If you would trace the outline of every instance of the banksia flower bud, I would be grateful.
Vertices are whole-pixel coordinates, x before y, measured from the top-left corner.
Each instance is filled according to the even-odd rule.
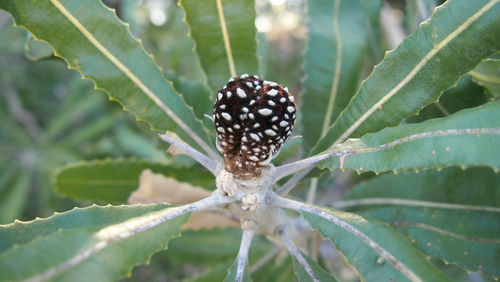
[[[282,145],[291,134],[296,116],[296,108],[293,96],[289,94],[287,89],[274,82],[264,81],[255,76],[244,74],[237,78],[231,78],[227,84],[218,92],[214,108],[214,120],[217,137],[217,147],[223,156],[224,168],[238,178],[247,179],[260,176],[263,170],[279,151]]]

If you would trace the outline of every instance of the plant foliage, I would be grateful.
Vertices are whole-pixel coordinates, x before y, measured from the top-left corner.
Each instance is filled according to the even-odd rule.
[[[274,281],[278,280],[319,281],[347,280],[352,266],[361,280],[430,281],[455,280],[469,270],[493,279],[500,277],[500,132],[500,63],[500,0],[449,0],[439,6],[435,1],[407,1],[404,26],[395,26],[408,34],[395,49],[386,52],[383,34],[391,31],[380,15],[388,7],[375,0],[307,0],[304,27],[307,32],[302,67],[305,79],[289,87],[298,102],[298,128],[304,139],[287,143],[275,163],[291,163],[271,170],[264,188],[232,197],[219,176],[224,174],[214,138],[211,110],[218,91],[229,78],[265,70],[266,75],[282,77],[282,73],[269,73],[277,59],[287,57],[283,54],[268,55],[277,41],[283,50],[289,47],[281,29],[259,35],[258,0],[180,0],[172,6],[172,24],[181,31],[166,39],[154,27],[149,31],[160,39],[137,40],[146,34],[132,16],[133,1],[124,1],[119,8],[120,19],[115,11],[99,1],[59,0],[0,0],[0,8],[11,15],[15,25],[27,30],[11,29],[25,38],[25,43],[10,49],[0,43],[0,59],[12,60],[19,52],[49,68],[61,59],[138,120],[148,124],[153,134],[158,134],[183,152],[164,154],[127,125],[103,137],[118,119],[87,89],[80,91],[80,78],[65,83],[73,92],[56,111],[50,104],[43,112],[56,112],[40,129],[22,107],[22,103],[38,104],[38,99],[19,98],[15,74],[5,75],[0,82],[7,104],[0,104],[1,144],[8,156],[0,165],[0,225],[0,280],[110,281],[133,275],[134,266],[156,261],[155,253],[172,262],[206,266],[203,272],[191,277],[193,281]],[[139,176],[146,169],[177,181],[215,191],[205,199],[179,206],[167,204],[127,205],[130,194],[141,184]],[[32,175],[44,171],[40,181],[49,187],[48,172],[65,162],[74,162],[59,169],[54,181],[59,194],[100,204],[121,204],[78,208],[29,221],[17,221],[26,206]],[[232,228],[199,229],[194,215],[190,220],[192,230],[180,231],[192,213],[214,212],[242,224],[243,239],[235,241],[240,232]],[[125,158],[75,162],[78,158],[97,158],[107,154],[72,154],[71,150],[101,138],[110,144],[102,150],[112,156],[115,143],[121,144],[125,151],[148,159]],[[51,153],[39,157],[47,163],[32,165],[28,148]],[[89,116],[97,106],[106,109],[95,117],[80,122],[78,131],[70,130],[80,116]],[[169,46],[183,46],[177,55],[161,53],[166,41]],[[458,274],[448,274],[441,261],[458,266]],[[295,174],[276,192],[271,186],[290,174]],[[315,167],[324,172],[319,181],[307,174]],[[281,197],[296,186],[292,199]],[[0,62],[1,74],[11,71]],[[19,67],[18,73],[28,72],[30,67]],[[187,153],[205,168],[182,155]],[[252,231],[266,235],[274,245]],[[310,204],[301,203],[305,193]],[[305,160],[287,161],[309,155]],[[10,167],[8,162],[23,160]],[[58,82],[51,76],[50,84]]]

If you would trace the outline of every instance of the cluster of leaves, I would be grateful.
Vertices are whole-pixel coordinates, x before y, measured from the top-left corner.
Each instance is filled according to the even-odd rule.
[[[355,186],[339,201],[323,196],[334,209],[304,207],[300,209],[306,220],[336,247],[365,280],[439,280],[446,279],[429,258],[435,257],[470,271],[476,271],[499,278],[500,222],[500,180],[497,174],[500,164],[500,141],[499,64],[500,0],[450,0],[435,10],[431,18],[416,28],[418,0],[408,7],[407,29],[411,34],[395,49],[381,57],[384,49],[379,22],[380,6],[379,1],[327,1],[309,0],[307,4],[307,39],[303,68],[305,74],[299,110],[303,142],[299,144],[303,156],[329,155],[318,167],[324,169],[351,169],[359,173],[370,172],[381,174]],[[171,131],[195,148],[216,159],[212,124],[202,116],[211,111],[214,94],[232,75],[259,72],[269,61],[258,59],[261,48],[256,39],[254,2],[242,0],[199,3],[194,0],[180,0],[190,34],[178,34],[179,40],[194,40],[195,51],[186,50],[184,56],[197,56],[206,79],[186,81],[173,73],[163,73],[115,13],[100,3],[71,0],[32,1],[2,0],[0,7],[10,13],[16,22],[52,47],[55,55],[82,74],[156,132]],[[179,233],[188,216],[181,216],[147,230],[117,241],[113,234],[126,231],[140,220],[176,212],[165,205],[134,206],[124,205],[76,209],[41,220],[14,223],[0,227],[0,271],[6,280],[34,278],[86,279],[93,274],[101,280],[112,280],[129,274],[134,266],[148,262],[153,254],[167,248],[168,241]],[[74,165],[63,170],[57,177],[58,189],[66,195],[98,202],[124,203],[137,184],[140,172],[148,168],[185,182],[208,187],[214,182],[196,167],[180,169],[170,164],[156,164],[144,161],[122,160]],[[211,268],[197,280],[222,280],[235,252],[209,248],[209,243],[234,241],[234,230],[213,229],[195,233],[183,232],[207,243],[208,249],[199,248],[191,260],[210,258]],[[291,279],[291,259],[278,256],[251,275],[258,280]],[[269,245],[262,240],[253,245],[259,246],[249,258],[252,262],[263,256]],[[293,259],[293,268],[298,281],[311,280],[302,266]],[[321,280],[334,279],[318,265],[306,257]],[[297,150],[297,142],[283,148],[285,157]],[[190,248],[180,247],[178,251],[188,262]],[[365,79],[366,66],[378,64]],[[174,240],[173,247],[193,239],[188,235],[186,240]],[[322,186],[318,193],[329,194]],[[232,266],[228,278],[235,275]],[[337,279],[344,278],[333,270]]]
[[[49,216],[56,210],[64,210],[74,207],[75,202],[61,199],[57,194],[53,193],[52,182],[55,170],[66,163],[89,159],[109,157],[134,156],[160,159],[151,141],[142,136],[148,132],[138,127],[115,105],[107,102],[104,94],[93,89],[91,82],[82,80],[77,71],[68,71],[65,63],[52,55],[52,49],[47,45],[35,40],[24,29],[12,27],[12,22],[8,14],[1,12],[0,38],[4,39],[0,42],[1,101],[0,106],[1,118],[0,122],[1,150],[2,155],[0,181],[0,223],[7,224],[16,219],[29,219],[39,216]]]

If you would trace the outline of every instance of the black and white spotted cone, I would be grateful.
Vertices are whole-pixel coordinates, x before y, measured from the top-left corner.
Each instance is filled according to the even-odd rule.
[[[258,76],[245,74],[237,78],[231,78],[227,84],[217,93],[216,101],[214,107],[214,122],[217,135],[217,147],[223,156],[224,168],[238,178],[243,179],[249,179],[260,176],[263,170],[278,152],[283,144],[292,132],[296,115],[296,108],[294,97],[288,93],[288,89],[274,82],[260,80]]]

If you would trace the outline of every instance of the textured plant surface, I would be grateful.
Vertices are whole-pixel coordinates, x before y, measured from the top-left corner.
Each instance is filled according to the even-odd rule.
[[[280,62],[267,54],[266,34],[257,34],[255,2],[248,0],[180,0],[176,9],[184,14],[183,33],[177,33],[171,44],[189,42],[181,57],[196,61],[189,80],[157,66],[163,61],[160,50],[156,61],[131,33],[131,26],[119,19],[114,10],[98,1],[64,0],[0,0],[0,7],[11,15],[16,25],[28,30],[27,55],[34,58],[56,56],[109,96],[171,146],[164,160],[109,159],[75,163],[62,167],[54,178],[58,192],[65,196],[89,201],[96,204],[29,221],[16,221],[0,226],[0,280],[109,281],[131,276],[134,266],[149,263],[155,253],[182,264],[203,265],[203,271],[190,279],[198,281],[324,281],[343,280],[394,281],[436,281],[499,278],[500,272],[500,104],[498,100],[500,80],[500,0],[406,1],[403,25],[390,23],[391,8],[384,2],[361,0],[306,0],[305,28],[307,32],[302,68],[304,76],[300,83],[289,77],[290,89],[280,79],[284,73],[272,70]],[[16,201],[0,207],[2,221],[11,221],[19,212],[26,191],[13,185],[8,192],[0,190],[0,203],[10,192]],[[5,180],[21,187],[27,176],[14,176]],[[70,103],[58,119],[65,119],[78,106]],[[54,136],[68,125],[55,123],[49,131]],[[167,57],[166,62],[175,69],[175,56]],[[15,95],[10,94],[10,107],[15,104]],[[50,138],[41,143],[50,146]]]

